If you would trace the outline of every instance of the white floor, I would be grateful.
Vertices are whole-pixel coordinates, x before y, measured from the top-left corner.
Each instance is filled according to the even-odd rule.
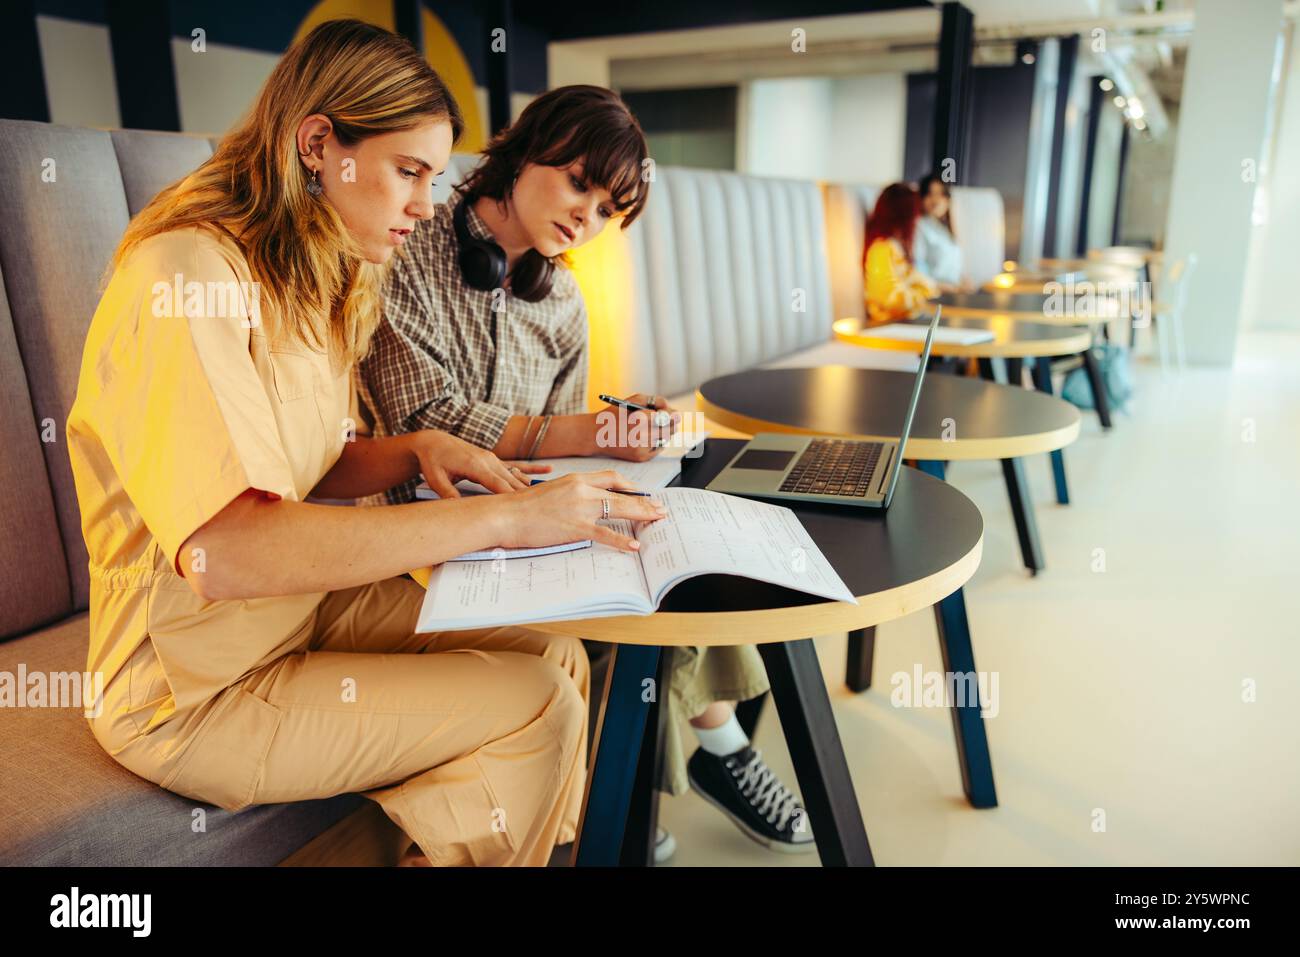
[[[998,715],[986,719],[999,801],[997,809],[973,810],[963,800],[949,712],[939,707],[895,708],[890,703],[892,674],[942,670],[932,613],[921,612],[878,628],[873,689],[855,696],[843,686],[845,635],[819,637],[817,646],[876,861],[882,865],[1121,865],[1300,864],[1300,484],[1300,336],[1244,335],[1233,370],[1194,369],[1164,379],[1155,363],[1137,363],[1138,397],[1108,434],[1086,413],[1081,437],[1065,452],[1073,504],[1056,506],[1047,456],[1027,462],[1048,569],[1032,579],[1023,569],[999,467],[995,462],[957,463],[948,478],[981,508],[986,524],[983,562],[966,591],[977,668],[997,675]],[[756,846],[694,794],[662,801],[660,819],[678,840],[673,865],[816,866],[817,856],[774,854]],[[768,707],[755,742],[792,786],[794,775],[774,711]]]

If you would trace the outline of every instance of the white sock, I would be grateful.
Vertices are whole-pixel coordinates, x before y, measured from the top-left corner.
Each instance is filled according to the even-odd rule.
[[[726,723],[714,728],[702,728],[691,726],[705,751],[716,756],[725,756],[733,754],[747,746],[750,742],[733,713]]]

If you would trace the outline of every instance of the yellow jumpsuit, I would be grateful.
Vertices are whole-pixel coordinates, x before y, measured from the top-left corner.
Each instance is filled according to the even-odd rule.
[[[917,314],[929,300],[938,294],[938,288],[929,278],[914,268],[908,260],[902,245],[898,240],[877,238],[868,249],[865,268],[865,291],[867,312],[871,322],[889,322],[908,318]]]
[[[186,228],[150,238],[116,269],[91,323],[67,435],[89,556],[92,587],[88,670],[104,675],[104,708],[90,723],[95,738],[122,766],[173,791],[235,812],[247,806],[360,792],[375,800],[435,864],[545,864],[555,844],[574,839],[585,776],[589,666],[579,640],[511,628],[415,635],[422,590],[411,579],[392,579],[342,591],[244,600],[205,601],[176,571],[202,568],[207,556],[182,546],[191,534],[247,489],[301,501],[339,458],[355,412],[349,369],[334,370],[323,351],[266,337],[266,308],[251,309],[248,265],[232,239],[208,228]]]

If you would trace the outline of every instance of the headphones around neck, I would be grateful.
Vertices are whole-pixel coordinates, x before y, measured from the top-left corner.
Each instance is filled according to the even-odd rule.
[[[507,274],[507,257],[503,249],[495,242],[473,236],[468,225],[468,207],[478,197],[466,196],[457,205],[453,214],[453,225],[458,244],[458,262],[463,279],[472,288],[488,291],[503,287]]]

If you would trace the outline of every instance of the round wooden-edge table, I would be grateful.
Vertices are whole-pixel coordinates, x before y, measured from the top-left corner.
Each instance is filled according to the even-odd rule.
[[[945,313],[940,327],[993,333],[994,339],[976,343],[961,344],[936,340],[932,343],[932,354],[942,356],[988,358],[1012,358],[1053,357],[1078,354],[1089,348],[1092,341],[1091,329],[1085,327],[1023,322],[1001,317],[983,319],[955,317],[950,320]],[[923,345],[922,339],[909,340],[874,334],[881,326],[853,318],[843,318],[833,324],[834,337],[838,341],[867,348],[921,353]],[[922,329],[928,327],[928,319],[904,320]]]
[[[1045,292],[1017,291],[1003,291],[999,290],[968,293],[943,293],[933,301],[943,306],[944,322],[951,318],[999,319],[1069,327],[1100,326],[1122,317],[1116,307],[1112,314],[1084,315],[1049,313],[1047,307],[1050,294]],[[1106,313],[1111,312],[1110,300],[1103,297],[1099,302],[1107,304]]]
[[[925,461],[927,469],[942,478],[945,461],[1000,459],[1025,566],[1033,574],[1045,567],[1021,457],[1059,450],[1077,439],[1081,422],[1078,408],[1054,397],[989,381],[946,375],[927,375],[905,452],[908,458]],[[886,441],[898,439],[915,380],[914,373],[829,366],[814,368],[754,369],[716,378],[704,383],[696,392],[697,408],[716,423],[752,435],[761,432],[781,432]]]
[[[943,307],[944,318],[980,319],[1077,328],[1081,326],[1105,329],[1108,323],[1121,317],[1115,302],[1105,297],[1099,300],[1106,312],[1115,314],[1085,316],[1047,314],[1049,294],[1040,292],[1015,292],[999,291],[974,293],[944,293],[934,301]],[[1099,420],[1104,430],[1112,426],[1108,399],[1099,362],[1089,345],[1076,354],[1081,358]]]
[[[973,503],[953,487],[917,470],[904,469],[887,515],[863,507],[789,504],[819,548],[859,601],[855,606],[735,576],[714,575],[691,578],[672,588],[655,614],[527,624],[529,629],[612,643],[612,658],[603,694],[573,863],[577,865],[647,864],[653,860],[657,773],[667,708],[659,708],[659,693],[646,702],[646,688],[664,689],[670,647],[756,644],[762,655],[821,860],[826,865],[871,865],[873,859],[812,639],[814,635],[865,629],[933,605],[946,671],[976,673],[962,588],[974,573],[982,555],[983,519]],[[997,806],[992,769],[979,701],[952,707],[963,787],[972,806]],[[703,488],[745,444],[741,440],[710,438],[699,455],[686,458],[675,485]],[[758,714],[754,708],[741,720],[751,728]]]
[[[915,380],[914,373],[854,368],[834,365],[811,368],[753,369],[715,378],[703,384],[696,392],[697,408],[715,422],[745,433],[774,432],[836,436],[881,441],[898,439]],[[1078,409],[1060,399],[979,379],[938,375],[926,376],[906,450],[907,458],[938,461],[1004,459],[1044,453],[1067,446],[1078,437],[1081,422]]]
[[[1006,365],[1002,381],[1019,384],[1021,380],[1021,362],[1030,360],[1036,388],[1049,395],[1053,393],[1050,359],[1063,356],[1081,355],[1091,348],[1092,334],[1090,328],[1015,321],[1004,316],[986,319],[958,318],[944,320],[943,327],[992,332],[993,340],[968,344],[949,343],[937,340],[932,343],[932,355],[1003,361]],[[834,337],[841,342],[866,348],[922,353],[923,341],[919,339],[910,340],[874,334],[880,327],[851,317],[836,321],[833,326]],[[1058,449],[1050,453],[1058,504],[1069,504],[1069,493],[1063,452]],[[1000,370],[991,362],[980,362],[981,373],[991,381],[999,381]],[[920,318],[905,321],[924,330],[928,324],[928,320]]]

